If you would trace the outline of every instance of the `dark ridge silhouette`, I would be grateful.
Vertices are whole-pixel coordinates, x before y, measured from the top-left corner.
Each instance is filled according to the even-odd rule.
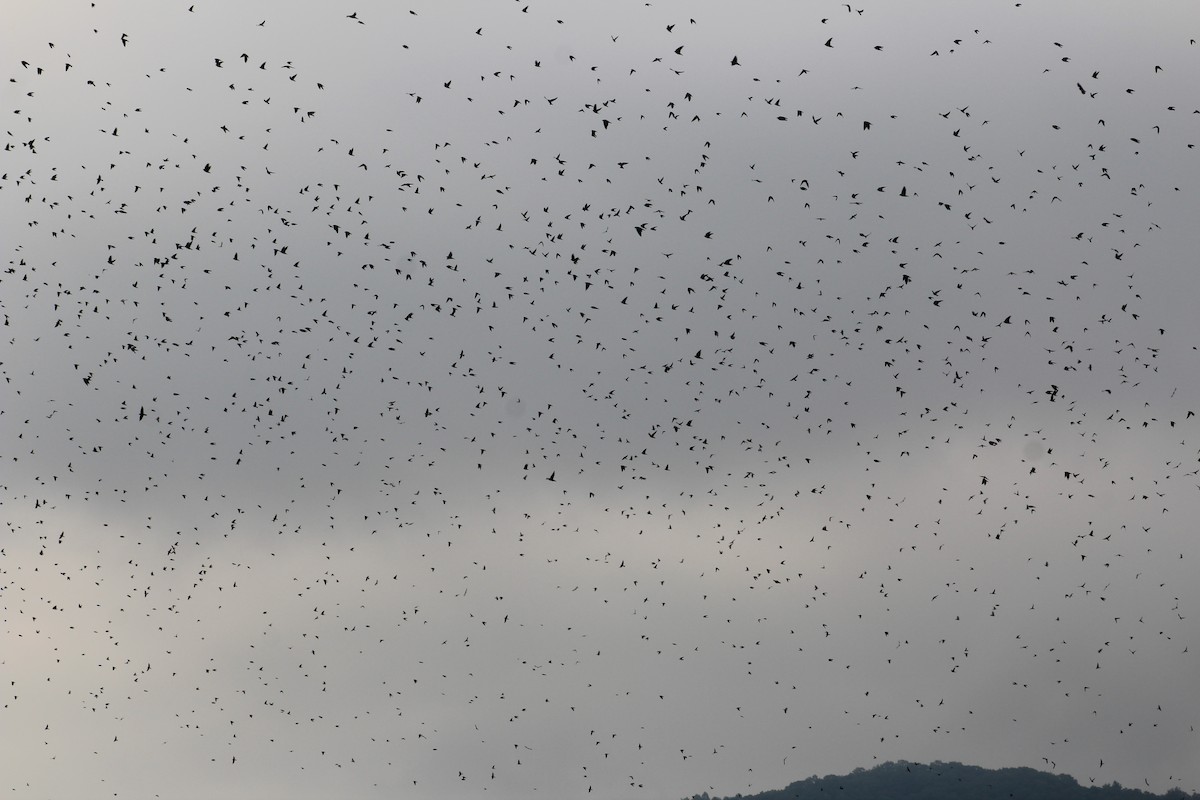
[[[1082,786],[1071,776],[1046,772],[1027,767],[992,769],[952,762],[935,762],[924,764],[901,761],[886,763],[868,770],[859,768],[846,775],[814,776],[791,784],[785,788],[748,795],[739,794],[725,798],[711,797],[706,793],[693,795],[691,800],[828,800],[994,800],[1142,800],[1164,797],[1174,800],[1186,800],[1200,797],[1175,787],[1163,795],[1121,786],[1117,781],[1101,786]]]

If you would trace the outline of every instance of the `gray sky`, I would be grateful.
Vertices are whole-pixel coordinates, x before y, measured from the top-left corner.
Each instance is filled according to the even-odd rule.
[[[21,796],[216,797],[672,797],[749,792],[901,758],[1051,769],[1091,783],[1200,790],[1196,559],[1198,334],[1195,316],[1200,117],[1194,89],[1200,20],[1190,3],[551,3],[85,2],[12,2],[2,33],[6,149],[0,164],[4,536],[0,546],[5,781]]]

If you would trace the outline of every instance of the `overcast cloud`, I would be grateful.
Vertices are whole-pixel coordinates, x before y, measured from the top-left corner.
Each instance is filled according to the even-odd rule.
[[[5,122],[0,163],[2,532],[0,566],[5,783],[23,797],[676,797],[756,791],[897,759],[1043,768],[1100,784],[1200,791],[1197,545],[1198,240],[1200,19],[1191,3],[834,2],[295,2],[49,0],[8,3],[2,31]]]

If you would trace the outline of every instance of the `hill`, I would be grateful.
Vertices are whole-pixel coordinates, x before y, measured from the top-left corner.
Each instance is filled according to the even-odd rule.
[[[990,769],[953,762],[914,763],[901,761],[887,763],[868,770],[860,768],[847,775],[814,776],[791,784],[785,788],[751,795],[735,795],[738,800],[896,800],[1071,800],[1146,800],[1164,797],[1174,800],[1200,800],[1200,795],[1187,793],[1177,788],[1160,795],[1122,786],[1116,782],[1101,786],[1082,786],[1071,776],[1049,773],[1026,767],[1018,768]],[[733,800],[733,798],[711,798],[705,793],[693,796],[690,800]]]

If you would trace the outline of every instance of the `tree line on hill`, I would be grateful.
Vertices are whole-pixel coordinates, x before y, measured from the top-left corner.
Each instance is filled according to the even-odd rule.
[[[1082,786],[1071,776],[1050,773],[1026,767],[1016,768],[990,769],[953,762],[936,761],[928,764],[900,761],[887,763],[870,769],[859,768],[846,775],[813,776],[780,789],[724,798],[711,797],[706,793],[695,795],[689,800],[1152,800],[1200,800],[1200,794],[1190,794],[1176,787],[1163,795],[1125,787],[1115,782],[1100,786]]]

